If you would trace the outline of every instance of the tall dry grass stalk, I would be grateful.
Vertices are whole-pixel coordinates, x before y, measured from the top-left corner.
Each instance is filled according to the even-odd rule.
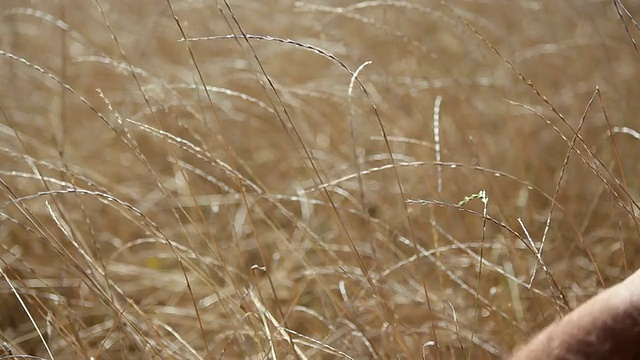
[[[619,281],[639,266],[637,209],[640,94],[637,7],[630,1],[345,1],[232,1],[4,0],[0,4],[0,328],[1,355],[32,355],[39,358],[154,359],[372,358],[489,359],[504,357],[514,346],[606,286]]]

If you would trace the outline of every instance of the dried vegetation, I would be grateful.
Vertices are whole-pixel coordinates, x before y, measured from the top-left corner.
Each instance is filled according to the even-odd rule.
[[[291,1],[234,1],[1,0],[0,7],[0,336],[5,356],[30,354],[39,358],[154,359],[284,359],[499,358],[532,333],[604,287],[616,282],[639,266],[637,205],[639,168],[640,55],[636,46],[638,7],[624,0],[524,1]]]

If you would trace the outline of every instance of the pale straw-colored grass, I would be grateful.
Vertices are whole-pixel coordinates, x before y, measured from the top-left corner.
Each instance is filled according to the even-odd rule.
[[[3,356],[31,355],[35,358],[285,359],[500,358],[526,338],[601,289],[620,280],[638,267],[637,196],[640,94],[637,7],[622,1],[238,1],[35,1],[2,0],[0,9],[0,338]]]

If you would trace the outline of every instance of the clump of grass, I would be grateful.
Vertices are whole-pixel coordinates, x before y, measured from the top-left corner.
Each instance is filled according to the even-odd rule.
[[[0,333],[4,356],[30,355],[40,358],[375,358],[500,358],[528,336],[601,289],[620,280],[636,268],[639,229],[636,212],[638,129],[634,127],[639,93],[636,9],[621,1],[478,2],[336,1],[322,3],[291,1],[147,2],[88,1],[70,6],[64,1],[32,1],[29,6],[9,0],[0,3],[0,276]]]

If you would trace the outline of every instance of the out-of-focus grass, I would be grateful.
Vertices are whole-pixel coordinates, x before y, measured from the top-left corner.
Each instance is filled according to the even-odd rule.
[[[639,52],[634,48],[638,31],[632,18],[640,9],[625,1],[273,1],[1,1],[0,6],[0,290],[0,333],[5,355],[29,354],[46,358],[374,358],[457,358],[490,359],[507,355],[514,345],[602,288],[616,282],[635,269],[639,227],[635,216],[638,175]]]

